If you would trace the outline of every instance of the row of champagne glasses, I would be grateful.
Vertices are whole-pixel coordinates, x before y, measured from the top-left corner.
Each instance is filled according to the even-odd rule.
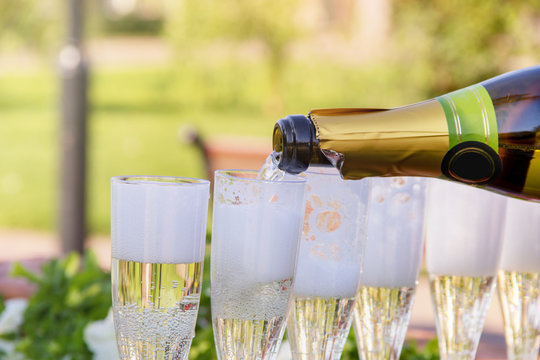
[[[211,276],[211,295],[214,336],[219,359],[273,359],[277,353],[286,326],[293,359],[339,359],[352,322],[361,359],[398,359],[410,317],[425,242],[427,271],[429,275],[442,359],[473,359],[499,268],[499,292],[503,309],[509,359],[534,359],[538,351],[540,314],[540,284],[539,205],[505,198],[485,191],[443,181],[427,181],[421,178],[384,178],[344,182],[334,170],[311,169],[302,177],[287,176],[279,180],[263,180],[251,171],[217,171],[214,183]],[[201,286],[209,186],[206,180],[164,177],[121,177],[112,179],[112,263],[113,309],[121,359],[186,359],[193,336]]]

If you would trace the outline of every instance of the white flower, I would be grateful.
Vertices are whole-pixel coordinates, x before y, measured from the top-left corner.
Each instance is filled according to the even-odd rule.
[[[291,351],[289,342],[286,340],[284,341],[283,341],[280,347],[276,360],[290,360],[291,358]]]
[[[0,315],[0,334],[7,334],[15,332],[22,323],[23,321],[23,316],[28,304],[28,300],[21,298],[16,298],[5,301],[5,307],[4,311]]]
[[[15,350],[15,343],[10,341],[0,339],[0,350],[2,353],[1,359],[4,360],[26,360],[25,356]]]
[[[107,316],[104,320],[96,321],[88,324],[84,331],[84,339],[88,347],[94,355],[94,360],[108,360],[119,359],[112,313],[110,310]]]

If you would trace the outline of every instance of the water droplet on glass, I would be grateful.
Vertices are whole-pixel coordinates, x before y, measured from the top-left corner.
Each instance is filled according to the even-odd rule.
[[[402,187],[406,185],[406,179],[405,179],[401,177],[397,177],[392,180],[392,186],[395,187]]]
[[[409,201],[411,197],[410,196],[409,194],[405,193],[398,193],[393,196],[393,203],[398,204],[403,204]]]

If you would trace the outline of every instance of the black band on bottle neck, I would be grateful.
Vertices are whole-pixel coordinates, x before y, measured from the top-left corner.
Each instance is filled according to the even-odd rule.
[[[310,164],[316,144],[316,139],[315,128],[312,122],[304,115],[290,115],[277,122],[274,128],[273,139],[273,147],[274,151],[280,154],[278,164],[278,168],[292,174],[297,174],[306,170]]]

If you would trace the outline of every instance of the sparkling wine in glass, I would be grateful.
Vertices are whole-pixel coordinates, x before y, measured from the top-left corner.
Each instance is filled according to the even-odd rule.
[[[113,314],[119,353],[122,360],[181,360],[187,358],[194,334],[201,288],[209,192],[209,182],[205,180],[175,177],[130,176],[111,178],[112,208],[111,216],[112,254],[111,274]]]
[[[498,292],[504,323],[504,329],[507,348],[507,357],[511,360],[537,360],[540,343],[540,204],[516,199],[507,199],[507,212],[503,235],[503,248],[498,276]]]
[[[430,180],[426,224],[426,262],[429,275],[431,294],[435,314],[441,359],[474,359],[484,323],[485,316],[491,300],[502,247],[502,226],[504,222],[506,199],[502,196],[480,189],[440,180]]]
[[[425,179],[416,177],[368,178],[369,189],[364,259],[354,315],[354,326],[358,350],[361,359],[369,360],[398,359],[400,354],[411,313],[422,256],[424,232]]]
[[[292,304],[287,323],[287,333],[293,360],[339,359],[350,329],[361,265],[364,237],[362,232],[364,229],[366,201],[366,181],[343,181],[337,170],[332,168],[311,168],[305,174],[307,181],[306,206],[303,229],[298,258]]]
[[[301,231],[304,207],[305,178],[291,177],[277,181],[257,179],[257,171],[221,170],[215,172],[211,261],[211,300],[213,327],[218,359],[222,360],[237,359],[250,360],[275,358],[281,342],[290,305],[298,247]]]

